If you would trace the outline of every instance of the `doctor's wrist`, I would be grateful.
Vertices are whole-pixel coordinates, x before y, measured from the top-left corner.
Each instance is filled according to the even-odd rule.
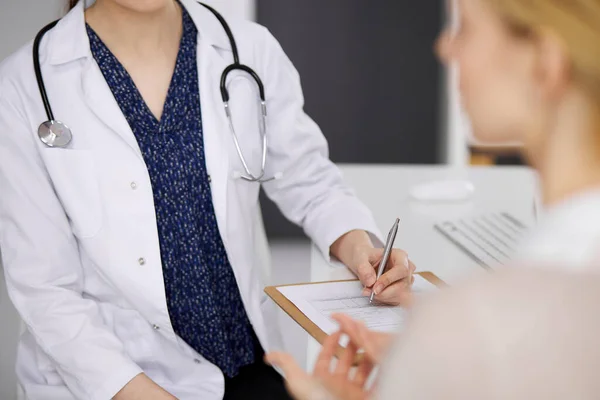
[[[358,266],[356,262],[356,252],[361,249],[374,247],[370,237],[366,231],[360,230],[353,230],[343,235],[339,238],[331,245],[330,250],[331,255],[332,255],[338,259],[356,274]]]
[[[173,396],[166,391],[154,382],[147,376],[144,374],[140,374],[135,377],[114,396],[113,400],[177,400],[177,398]]]

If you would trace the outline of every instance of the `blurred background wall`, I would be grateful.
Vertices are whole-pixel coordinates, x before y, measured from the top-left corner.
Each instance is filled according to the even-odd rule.
[[[443,93],[445,89],[443,72],[434,56],[433,46],[444,19],[443,1],[415,1],[379,0],[375,2],[362,0],[256,0],[258,22],[270,29],[300,72],[306,101],[306,111],[320,126],[329,142],[331,159],[336,163],[383,164],[397,163],[412,164],[433,164],[445,161],[444,136],[445,123]],[[271,237],[302,237],[302,232],[284,219],[273,204],[263,197],[261,201],[267,234]]]

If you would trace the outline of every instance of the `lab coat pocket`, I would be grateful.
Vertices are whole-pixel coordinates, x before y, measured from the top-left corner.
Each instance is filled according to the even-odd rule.
[[[99,186],[94,163],[94,157],[91,151],[83,150],[50,148],[42,150],[42,156],[58,197],[64,208],[74,234],[80,238],[89,238],[98,234],[102,226],[102,205],[99,190]]]

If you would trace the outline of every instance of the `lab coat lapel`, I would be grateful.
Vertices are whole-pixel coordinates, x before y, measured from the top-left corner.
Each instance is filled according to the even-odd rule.
[[[199,85],[202,111],[204,147],[207,171],[211,179],[211,186],[213,203],[218,224],[224,243],[227,247],[227,187],[229,178],[229,163],[227,142],[230,138],[228,125],[219,90],[220,79],[222,72],[229,63],[220,56],[216,49],[205,40],[199,37],[198,46],[198,63]]]
[[[119,136],[134,152],[143,162],[143,157],[137,141],[130,126],[116,101],[97,64],[93,60],[88,59],[84,68],[82,76],[82,84],[84,95],[84,99],[90,109],[98,118],[103,123],[113,132]]]

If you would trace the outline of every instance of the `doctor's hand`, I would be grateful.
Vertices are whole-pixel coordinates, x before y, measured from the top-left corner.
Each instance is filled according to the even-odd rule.
[[[408,255],[404,251],[397,249],[393,249],[381,277],[377,280],[377,270],[383,257],[384,249],[374,247],[367,233],[363,231],[352,231],[339,238],[331,247],[331,253],[346,265],[359,279],[365,288],[363,295],[370,296],[373,290],[375,294],[375,299],[379,302],[392,305],[408,305],[411,300],[411,286],[414,280],[413,275],[415,268],[414,264],[408,259]]]

